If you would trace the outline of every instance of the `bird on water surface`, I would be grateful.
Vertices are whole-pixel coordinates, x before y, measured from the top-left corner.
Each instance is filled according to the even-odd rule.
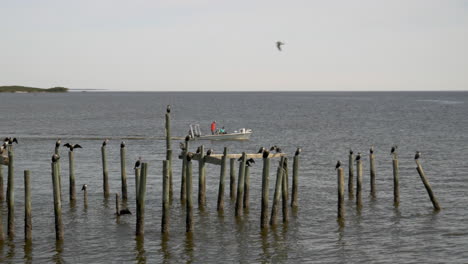
[[[282,51],[282,48],[281,47],[286,43],[280,42],[282,41],[277,41],[276,44],[277,49],[280,51]]]
[[[83,148],[78,144],[73,144],[67,143],[63,145],[65,146],[63,147],[66,147],[70,149],[70,151],[72,151],[76,148]]]

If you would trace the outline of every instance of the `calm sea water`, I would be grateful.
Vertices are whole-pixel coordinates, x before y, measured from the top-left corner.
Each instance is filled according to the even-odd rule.
[[[0,262],[117,263],[139,262],[158,263],[214,263],[302,262],[311,263],[468,263],[468,257],[468,92],[324,93],[110,93],[28,94],[0,94],[0,135],[18,137],[20,144],[15,147],[15,181],[16,237],[0,245]],[[219,167],[207,165],[207,209],[194,208],[195,223],[193,235],[187,236],[185,232],[185,213],[179,202],[180,175],[181,161],[174,161],[174,201],[171,208],[170,235],[163,238],[160,233],[162,201],[162,161],[165,157],[164,116],[166,104],[172,104],[172,130],[174,136],[184,136],[190,123],[198,123],[208,132],[210,123],[215,120],[229,131],[245,127],[253,129],[251,140],[246,142],[195,142],[193,149],[200,143],[220,153],[225,145],[231,153],[254,152],[261,146],[279,145],[291,158],[297,146],[302,147],[299,190],[299,209],[292,212],[288,225],[281,224],[265,233],[260,233],[261,161],[251,168],[251,210],[240,219],[234,218],[234,203],[226,196],[225,214],[217,214],[216,207]],[[100,148],[103,138],[111,138],[108,147],[111,193],[120,192],[119,143],[126,139],[129,198],[128,207],[135,213],[133,163],[140,155],[149,165],[149,172],[144,239],[135,239],[135,215],[116,218],[114,214],[114,200],[103,199]],[[73,207],[68,201],[68,170],[66,149],[62,149],[64,243],[55,243],[53,201],[51,188],[50,161],[56,138],[82,145],[75,153],[75,165],[78,199]],[[345,227],[340,228],[336,220],[336,160],[341,159],[347,172],[347,157],[349,148],[364,154],[364,181],[363,210],[357,213],[354,201],[347,198]],[[27,168],[32,174],[33,245],[25,245],[23,238],[23,215],[24,205],[23,172]],[[443,210],[435,212],[415,168],[413,157],[416,150],[422,151],[421,162]],[[401,202],[399,208],[393,207],[393,185],[390,149],[393,144],[399,145]],[[377,176],[377,199],[369,198],[369,175],[368,148],[375,145]],[[88,205],[84,205],[80,187],[88,183]],[[6,204],[2,201],[3,223],[6,231]],[[193,181],[195,202],[198,184],[196,172]],[[271,169],[270,188],[274,187],[275,169]],[[178,140],[173,140],[173,149],[178,152]]]

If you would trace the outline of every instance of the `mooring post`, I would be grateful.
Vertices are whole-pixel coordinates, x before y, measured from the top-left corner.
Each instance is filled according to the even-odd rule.
[[[277,171],[275,190],[273,198],[273,202],[270,220],[270,225],[276,225],[277,221],[277,216],[279,205],[282,188],[283,179],[282,179],[284,172],[283,166],[284,158],[285,157],[281,157],[281,158]]]
[[[356,171],[357,175],[356,180],[356,205],[357,209],[360,209],[362,206],[362,176],[363,178],[362,171],[362,162],[360,158],[358,159],[356,159]],[[358,153],[358,157],[360,156]]]
[[[3,202],[5,198],[4,189],[4,182],[3,169],[3,165],[0,164],[0,203],[2,200]]]
[[[172,157],[171,136],[171,129],[170,108],[171,110],[170,105],[168,105],[166,109],[165,119],[166,123],[165,122],[166,140],[166,160],[168,161],[167,168],[168,166],[169,178],[169,194],[170,200],[172,200],[173,194],[172,172]]]
[[[282,179],[283,181],[281,186],[282,188],[281,195],[282,193],[282,207],[283,219],[283,223],[287,223],[289,215],[288,206],[288,161],[287,157],[284,157],[283,164],[283,175]]]
[[[32,218],[31,207],[31,194],[30,175],[30,171],[25,169],[24,174],[24,185],[25,197],[24,195],[25,201],[25,221],[24,230],[25,240],[28,241],[32,239],[32,223],[31,216]]]
[[[62,219],[61,204],[59,192],[58,171],[57,163],[56,162],[52,162],[52,177],[53,187],[54,205],[55,227],[56,236],[56,240],[63,240],[63,228]]]
[[[87,208],[87,186],[85,183],[82,188],[83,194],[83,200],[84,208]]]
[[[186,232],[192,232],[193,230],[193,211],[192,190],[192,157],[193,157],[192,153],[187,153],[184,158],[186,161]]]
[[[299,147],[296,151],[293,161],[293,179],[292,186],[291,207],[296,208],[298,207],[298,185],[299,161],[299,155],[301,151]]]
[[[123,144],[121,144],[120,152],[121,170],[121,184],[122,200],[125,201],[128,199],[127,188],[127,182],[126,177],[127,179],[126,172],[126,152],[125,145]]]
[[[236,177],[235,164],[235,160],[236,159],[232,158],[230,160],[230,198],[231,200],[235,200],[236,198],[236,186],[235,181]]]
[[[14,208],[14,156],[13,149],[10,145],[8,152],[9,161],[8,166],[8,177],[7,192],[8,214],[8,236],[10,237],[14,237],[15,233]]]
[[[74,163],[74,153],[71,149],[69,152],[69,191],[70,201],[75,201],[76,199],[75,182]]]
[[[369,155],[370,169],[370,189],[371,197],[374,197],[374,199],[376,195],[375,180],[376,176],[375,169],[374,156],[373,151],[373,147],[372,147]]]
[[[397,207],[398,207],[400,202],[399,191],[399,173],[398,160],[395,154],[393,157],[392,163],[393,161],[393,175],[394,199],[394,206]]]
[[[270,152],[266,151],[263,154],[263,160],[262,181],[262,190],[261,211],[261,229],[267,228],[268,226],[268,215],[269,193],[269,174],[270,160],[268,157],[269,153]]]
[[[202,144],[199,148],[200,152],[200,157],[198,162],[199,164],[199,176],[198,197],[198,203],[199,207],[204,207],[206,203],[206,188],[205,179],[206,181],[205,173],[206,175],[205,160],[204,147]]]
[[[116,215],[117,217],[120,216],[120,203],[119,194],[117,193],[115,194],[116,202]]]
[[[0,213],[0,243],[4,243],[3,242],[5,238],[4,236],[3,223],[3,215],[4,214]]]
[[[61,173],[60,160],[57,160],[58,173],[59,185],[60,198],[62,202],[62,196]],[[60,156],[59,151],[61,141],[57,139],[54,151],[55,154]]]
[[[337,178],[338,188],[338,219],[339,221],[343,221],[345,217],[344,198],[345,187],[344,178],[344,169],[342,168],[338,168],[337,171],[338,180]]]
[[[141,169],[139,185],[137,214],[136,230],[136,234],[137,236],[144,235],[144,230],[145,208],[145,197],[146,193],[147,171],[147,163],[142,163],[141,165]]]
[[[244,195],[243,196],[244,190],[244,181],[246,162],[246,154],[244,151],[242,154],[241,161],[239,164],[239,173],[237,189],[235,211],[235,216],[241,216],[242,214],[243,203]]]
[[[173,201],[172,200],[173,194],[173,186],[172,169],[172,150],[170,149],[169,148],[166,152],[167,167],[169,175],[169,180],[168,178],[169,186],[169,202]]]
[[[103,175],[103,187],[104,197],[107,198],[109,197],[109,190],[108,173],[106,155],[106,146],[103,145],[101,148],[102,157]]]
[[[249,206],[249,199],[250,181],[250,166],[246,166],[245,168],[244,181],[244,191],[243,204],[243,208],[247,210],[248,212]]]
[[[186,201],[187,200],[186,195],[186,188],[187,190],[186,183],[186,171],[187,173],[186,165],[187,161],[186,158],[184,158],[182,160],[181,180],[181,184],[180,195],[181,202],[183,205]],[[185,142],[185,144],[184,149],[182,153],[183,158],[187,155],[189,148],[189,141],[186,137]]]
[[[348,187],[348,193],[349,199],[354,199],[354,157],[353,152],[354,151],[350,150],[349,155],[349,168]]]
[[[224,147],[223,156],[221,160],[220,177],[219,188],[218,192],[217,209],[219,211],[223,211],[224,209],[224,199],[225,181],[227,157],[227,147]]]
[[[140,174],[140,168],[134,168],[135,178],[135,193],[136,201],[138,201],[139,184]]]
[[[170,170],[169,166],[170,162],[169,160],[164,160],[163,163],[163,177],[162,204],[162,210],[161,229],[161,233],[168,233],[169,229],[169,213],[170,215],[169,208],[169,187]]]
[[[423,169],[418,160],[416,159],[415,161],[417,165],[417,168],[416,168],[423,183],[427,191],[431,201],[435,210],[440,210],[441,208],[438,201],[433,192],[431,186],[428,181],[425,174]]]

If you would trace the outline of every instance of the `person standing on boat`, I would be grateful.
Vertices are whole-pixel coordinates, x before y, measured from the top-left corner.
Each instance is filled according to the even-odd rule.
[[[214,135],[216,130],[216,121],[213,121],[211,124],[211,129],[212,135]]]

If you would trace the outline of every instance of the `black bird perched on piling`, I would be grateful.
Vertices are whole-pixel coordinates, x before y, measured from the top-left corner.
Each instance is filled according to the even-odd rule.
[[[188,142],[190,139],[190,135],[188,135],[185,137],[185,141]]]
[[[298,147],[295,153],[295,156],[298,156],[302,151],[303,150],[299,147]]]
[[[265,147],[261,147],[258,151],[257,153],[264,153],[265,150],[266,152],[266,148]]]
[[[169,105],[167,105],[166,112],[169,113],[171,112],[171,106]]]
[[[352,149],[350,149],[349,152],[350,156],[351,155],[354,153]]]
[[[281,153],[281,149],[276,145],[275,145],[271,147],[270,150],[271,151],[275,150],[277,154],[278,153]]]
[[[57,148],[60,147],[61,143],[61,139],[58,139],[55,144],[56,149]]]
[[[253,165],[251,164],[255,164],[255,160],[252,158],[248,158],[250,159],[246,160],[246,165],[250,167],[251,166]]]
[[[196,154],[200,154],[201,150],[201,149],[200,145],[198,148],[197,146]]]
[[[18,142],[17,138],[7,137],[4,139],[4,143],[5,141],[8,145],[12,145],[12,143],[14,143],[18,144]]]
[[[7,147],[7,144],[5,143],[3,143],[1,147],[0,145],[0,154],[4,154],[3,153]]]
[[[269,151],[265,149],[265,151],[263,153],[263,158],[268,158],[269,154]]]
[[[141,160],[142,160],[140,156],[139,159],[135,162],[134,169],[139,168],[141,164]]]
[[[120,145],[120,148],[125,148],[125,141],[122,141]]]
[[[83,184],[81,191],[82,189],[82,191],[86,191],[87,189],[87,184]]]
[[[361,159],[361,154],[359,151],[358,153],[355,160],[358,161]]]
[[[391,150],[391,154],[395,154],[393,153],[396,151],[397,147],[397,145],[393,145],[395,146],[392,146]]]
[[[193,157],[193,153],[192,152],[188,152],[190,153],[187,153],[187,161],[191,161]]]
[[[60,158],[61,157],[57,154],[53,154],[55,155],[52,155],[52,162],[57,162]]]
[[[107,145],[107,142],[110,141],[106,138],[103,142],[102,145],[103,147]]]
[[[76,148],[83,148],[78,144],[73,144],[67,143],[63,145],[65,146],[63,147],[66,147],[70,149],[70,151],[72,151]]]
[[[370,148],[370,154],[373,154],[374,152],[374,148],[373,144]]]
[[[185,144],[181,142],[179,144],[179,148],[183,151],[187,150],[185,148]]]
[[[340,168],[341,164],[341,162],[339,159],[336,164],[335,170],[338,170],[336,169]]]
[[[213,149],[209,149],[207,152],[207,156],[211,156],[209,155],[214,154],[214,150]]]
[[[132,214],[131,211],[127,208],[123,208],[125,209],[121,209],[119,213],[120,215],[129,214],[131,215]]]
[[[414,159],[417,160],[419,159],[421,154],[420,151],[416,151],[416,153]]]

